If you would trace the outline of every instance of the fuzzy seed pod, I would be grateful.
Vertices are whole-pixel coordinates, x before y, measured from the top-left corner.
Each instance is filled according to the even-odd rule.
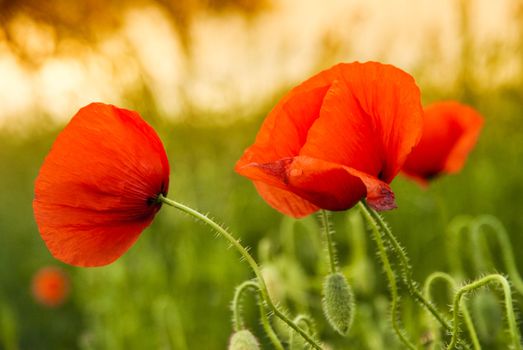
[[[258,341],[254,335],[247,329],[243,329],[234,333],[231,337],[229,343],[228,350],[259,350],[260,346]]]
[[[346,336],[353,322],[355,305],[354,304],[352,291],[344,275],[340,273],[334,273],[327,276],[324,282],[323,291],[323,310],[326,317],[333,329],[343,336]]]

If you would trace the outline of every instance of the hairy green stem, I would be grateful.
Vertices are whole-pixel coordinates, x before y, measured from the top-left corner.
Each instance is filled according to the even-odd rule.
[[[261,322],[264,329],[271,342],[276,350],[285,350],[283,346],[278,337],[274,331],[271,325],[264,306],[262,300],[258,301],[260,315],[261,319]]]
[[[473,236],[473,241],[476,242],[482,226],[486,226],[487,225],[491,227],[499,244],[502,253],[501,255],[507,272],[515,289],[521,294],[523,295],[523,281],[516,266],[511,243],[506,231],[500,221],[494,217],[489,215],[485,215],[479,217],[471,223],[471,233]]]
[[[397,239],[392,233],[390,229],[381,216],[364,202],[360,200],[359,204],[363,211],[367,213],[371,220],[379,225],[388,240],[389,240],[391,247],[398,258],[402,271],[402,276],[410,294],[424,306],[438,321],[445,329],[446,331],[450,331],[452,328],[450,324],[440,313],[431,302],[428,301],[422,294],[412,276],[412,270],[405,251]]]
[[[233,328],[235,332],[237,332],[245,328],[245,324],[241,316],[241,299],[245,291],[250,288],[257,290],[259,290],[259,284],[253,281],[246,281],[236,287],[232,302],[231,304],[231,308],[233,316]]]
[[[308,331],[313,333],[314,335],[314,323],[310,318],[309,316],[302,314],[298,315],[293,321],[298,325],[301,323],[302,323],[306,326]]]
[[[456,290],[457,285],[453,277],[446,273],[442,272],[435,272],[430,274],[425,281],[423,289],[423,294],[427,300],[431,301],[431,288],[434,283],[439,280],[445,281],[449,286],[452,291]],[[481,350],[481,346],[471,317],[465,304],[461,305],[461,311],[474,348],[476,350]]]
[[[320,212],[320,217],[322,224],[323,233],[325,238],[325,243],[327,251],[329,258],[329,264],[331,273],[336,273],[338,269],[337,267],[336,252],[335,248],[334,243],[331,236],[332,235],[330,222],[329,219],[329,215],[327,211],[322,209]]]
[[[257,282],[251,280],[244,282],[237,287],[235,291],[231,307],[233,314],[233,328],[235,332],[245,329],[245,324],[241,316],[241,299],[245,290],[252,289],[259,293],[260,293],[260,288]],[[257,293],[256,297],[259,308],[261,322],[264,329],[276,350],[284,350],[284,348],[271,326],[265,309]]]
[[[221,226],[208,217],[193,209],[175,201],[165,197],[160,194],[157,199],[160,202],[173,207],[193,217],[209,226],[221,235],[236,249],[249,265],[253,271],[258,281],[259,285],[260,294],[267,307],[278,317],[290,327],[303,337],[305,341],[315,349],[321,350],[323,348],[313,338],[290,320],[283,312],[278,309],[271,299],[264,279],[260,268],[254,259],[250,254],[245,247],[243,247],[235,237]]]
[[[464,278],[465,274],[462,261],[461,260],[461,254],[459,250],[461,246],[460,241],[461,236],[467,232],[465,230],[469,229],[469,224],[472,219],[470,216],[461,215],[453,218],[447,227],[447,236],[445,240],[447,244],[448,256],[449,265],[453,275],[460,279]]]
[[[360,203],[360,208],[363,215],[370,224],[374,239],[378,247],[378,252],[386,275],[389,283],[389,287],[391,295],[391,320],[392,326],[399,339],[410,349],[416,349],[416,347],[405,335],[403,331],[399,327],[397,318],[399,298],[396,278],[388,257],[382,238],[381,233],[375,221],[365,206],[366,205]]]
[[[451,340],[446,350],[451,350],[455,349],[458,341],[459,329],[459,314],[462,298],[467,294],[477,289],[487,285],[493,282],[499,283],[502,287],[504,295],[504,301],[508,326],[514,349],[518,350],[522,349],[520,341],[520,337],[514,312],[511,291],[509,283],[503,275],[496,274],[492,274],[464,286],[458,290],[454,297],[453,304],[453,328]]]
[[[303,325],[303,329],[309,333],[314,335],[315,334],[314,323],[310,318],[309,316],[302,314],[301,314],[294,318],[293,322],[298,325],[298,326]],[[294,338],[295,334],[292,330],[289,336],[289,350],[303,349],[303,344],[301,343],[296,344],[296,342]]]

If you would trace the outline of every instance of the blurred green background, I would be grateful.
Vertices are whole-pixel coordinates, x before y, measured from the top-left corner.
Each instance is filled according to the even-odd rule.
[[[523,1],[405,1],[381,2],[333,1],[331,5],[314,1],[226,0],[168,1],[152,0],[108,2],[93,0],[79,2],[15,0],[0,3],[0,181],[0,349],[224,349],[232,330],[229,306],[235,286],[253,277],[236,252],[204,226],[166,206],[127,254],[108,267],[83,269],[63,265],[51,257],[39,235],[32,214],[33,183],[45,155],[64,124],[82,106],[95,99],[137,110],[157,130],[167,149],[172,170],[170,197],[207,213],[230,228],[263,264],[275,298],[292,312],[313,314],[321,338],[334,349],[401,349],[388,325],[386,282],[376,262],[374,244],[361,227],[356,211],[335,213],[336,238],[344,270],[355,291],[358,307],[354,329],[348,338],[341,338],[327,327],[320,308],[321,276],[327,271],[315,216],[297,222],[281,216],[262,201],[249,181],[233,173],[233,165],[253,139],[263,118],[287,89],[312,74],[339,61],[377,60],[397,65],[413,75],[421,87],[424,103],[451,98],[473,105],[487,120],[478,144],[461,174],[436,179],[426,191],[400,176],[392,184],[399,208],[385,215],[399,239],[406,246],[418,282],[435,270],[452,271],[449,257],[463,257],[467,280],[494,270],[504,272],[498,245],[492,243],[492,262],[480,271],[471,262],[469,240],[456,247],[449,245],[448,225],[455,216],[492,214],[507,227],[519,267],[523,269],[523,215]],[[63,267],[71,279],[71,295],[63,306],[49,309],[36,303],[31,294],[31,278],[39,268],[50,265]],[[481,301],[478,310],[484,348],[505,349],[501,306]],[[424,336],[420,312],[405,296],[403,307],[403,325],[416,336]],[[268,350],[270,346],[260,327],[253,298],[245,300],[247,323]],[[438,297],[448,304],[443,289]],[[514,295],[518,305],[523,296]]]

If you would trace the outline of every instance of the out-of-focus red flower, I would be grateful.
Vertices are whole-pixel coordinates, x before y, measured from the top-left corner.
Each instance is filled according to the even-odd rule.
[[[44,267],[35,274],[32,281],[32,292],[36,301],[43,305],[50,307],[55,307],[64,303],[68,296],[70,288],[69,279],[63,270],[56,267]]]
[[[455,173],[461,170],[468,155],[476,143],[483,124],[483,119],[479,113],[472,108],[454,101],[446,101],[433,104],[425,108],[424,113],[423,135],[419,143],[408,157],[402,169],[405,174],[426,186],[427,181],[441,174]]]
[[[400,170],[408,154],[421,138],[422,122],[422,110],[419,90],[411,76],[395,67],[373,62],[363,63],[339,64],[314,76],[291,90],[272,110],[261,127],[254,144],[245,151],[235,168],[238,173],[251,179],[261,196],[273,207],[283,213],[295,217],[302,217],[320,209],[343,210],[350,208],[365,196],[371,206],[380,211],[395,208],[394,195],[388,185]]]
[[[161,205],[156,200],[159,194],[166,195],[169,181],[169,164],[163,145],[154,130],[135,112],[100,103],[93,103],[81,109],[58,136],[41,168],[35,184],[34,214],[41,235],[51,253],[59,260],[76,266],[99,266],[111,263],[129,249],[144,229],[150,224]]]

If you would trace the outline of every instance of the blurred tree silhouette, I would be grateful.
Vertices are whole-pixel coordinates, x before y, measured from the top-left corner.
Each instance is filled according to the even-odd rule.
[[[246,16],[252,16],[268,6],[270,0],[140,0],[136,1],[122,0],[109,1],[97,0],[71,1],[65,0],[51,0],[47,1],[31,0],[0,0],[0,42],[5,41],[11,51],[28,64],[38,64],[38,59],[27,48],[27,30],[20,30],[29,24],[45,30],[55,41],[63,39],[72,39],[88,45],[97,41],[120,27],[125,19],[124,13],[131,9],[150,6],[155,6],[164,12],[179,35],[183,45],[187,48],[189,37],[187,29],[196,15],[203,12],[212,12],[235,11]]]

